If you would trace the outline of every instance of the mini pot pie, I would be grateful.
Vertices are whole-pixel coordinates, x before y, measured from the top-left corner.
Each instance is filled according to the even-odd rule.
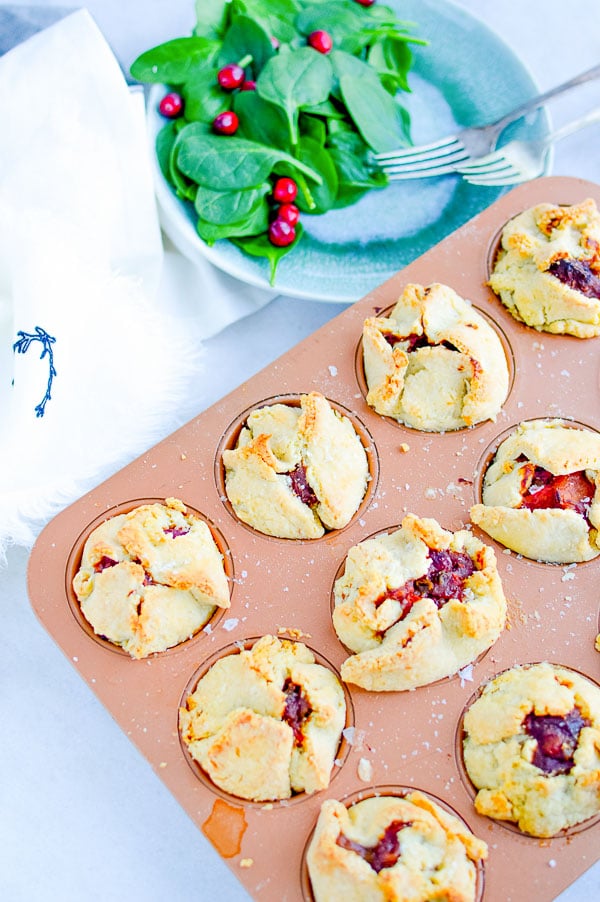
[[[182,502],[168,497],[165,502],[142,505],[128,513],[112,517],[93,530],[85,543],[80,567],[72,583],[83,615],[98,635],[123,648],[134,658],[142,658],[152,653],[163,651],[189,638],[203,627],[217,608],[229,608],[230,594],[221,554],[206,523],[186,509]]]
[[[421,519],[409,513],[396,531],[363,541],[349,550],[343,575],[335,582],[333,622],[337,635],[346,646],[356,653],[345,661],[341,670],[343,680],[373,691],[408,690],[451,675],[473,661],[496,641],[506,622],[506,602],[493,551],[465,529],[454,533],[444,530],[434,519]]]
[[[496,332],[472,306],[447,286],[438,283],[426,287],[409,283],[388,317],[369,317],[363,325],[363,349],[365,377],[368,385],[367,403],[379,413],[419,430],[439,432],[468,427],[487,419],[495,419],[508,393],[509,375],[504,349]]]
[[[480,696],[466,712],[464,719],[463,758],[467,773],[477,790],[474,807],[481,814],[496,819],[515,822],[521,831],[539,837],[548,837],[588,819],[600,811],[600,688],[573,671],[548,663],[518,666],[502,673],[487,684]]]
[[[435,899],[456,902],[474,902],[478,897],[477,865],[487,857],[487,844],[473,835],[464,823],[417,790],[403,797],[383,795],[366,799],[346,808],[340,801],[328,800],[323,803],[314,834],[307,852],[307,866],[316,902],[363,902],[368,899],[388,902],[428,902]]]
[[[282,403],[262,407],[252,412],[240,434],[236,449],[223,451],[226,494],[239,518],[262,533],[283,538],[319,538],[327,531],[345,527],[356,512],[365,494],[369,473],[367,455],[359,437],[349,419],[334,410],[321,394],[313,392],[300,398],[300,407]]]
[[[529,558],[556,563],[569,563],[590,560],[600,553],[598,529],[600,525],[600,435],[587,429],[570,427],[560,420],[540,420],[521,423],[499,447],[493,460],[484,477],[482,496],[483,503],[474,505],[470,511],[472,521],[501,544]]]
[[[180,710],[179,723],[182,738],[192,756],[212,781],[224,791],[244,799],[255,801],[285,799],[298,792],[312,793],[328,787],[346,717],[345,693],[335,674],[317,661],[305,644],[268,635],[261,638],[249,649],[223,657],[215,662],[201,679]]]
[[[518,215],[507,224],[502,232],[501,247],[495,261],[489,284],[515,318],[538,330],[586,338],[600,335],[600,215],[593,199],[588,199],[579,204],[568,206],[540,204]]]

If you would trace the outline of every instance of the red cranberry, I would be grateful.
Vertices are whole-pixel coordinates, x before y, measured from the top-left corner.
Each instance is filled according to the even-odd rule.
[[[161,100],[159,104],[159,111],[165,118],[177,118],[183,113],[183,99],[178,93],[172,92],[165,95]]]
[[[219,134],[228,135],[232,135],[237,131],[239,124],[239,120],[234,111],[225,111],[217,116],[213,121],[213,130]]]
[[[275,201],[284,204],[293,202],[297,195],[297,186],[294,180],[288,177],[281,177],[276,182],[273,189],[272,195]]]
[[[296,235],[294,228],[286,222],[282,220],[276,219],[270,224],[268,232],[270,242],[277,247],[286,247],[294,242]]]
[[[305,467],[300,463],[296,468],[288,473],[291,483],[291,488],[304,504],[312,507],[318,505],[318,499],[307,479]],[[293,223],[287,223],[289,226],[293,228]],[[278,220],[281,222],[285,222],[285,220]]]
[[[223,67],[218,71],[217,76],[218,83],[224,90],[231,91],[241,86],[244,81],[245,76],[243,68],[236,64],[230,64]]]
[[[355,853],[364,859],[376,873],[393,866],[401,856],[400,840],[398,835],[404,828],[412,826],[412,822],[392,821],[374,846],[368,847],[351,840],[342,833],[337,836],[336,844],[340,847]]]
[[[550,265],[547,271],[568,287],[581,293],[587,297],[600,299],[600,276],[592,270],[589,262],[585,260],[560,258]]]
[[[108,568],[115,566],[119,562],[105,555],[104,554],[94,566],[94,571],[98,573]]]
[[[327,54],[333,49],[333,42],[331,37],[328,32],[322,30],[318,30],[313,32],[308,36],[307,43],[318,52],[323,54]]]
[[[299,210],[296,205],[289,203],[284,203],[279,208],[277,212],[277,218],[286,222],[292,226],[296,225],[299,219]]]
[[[303,723],[313,710],[308,700],[304,695],[301,686],[295,683],[288,677],[285,681],[283,687],[283,691],[286,695],[285,707],[282,718],[293,730],[295,744],[298,746],[303,746],[304,736],[302,728]]]
[[[354,1],[365,7],[368,7],[372,5],[377,1],[375,0],[356,0]]]
[[[252,80],[244,80],[240,87],[240,91],[256,91],[256,82]]]

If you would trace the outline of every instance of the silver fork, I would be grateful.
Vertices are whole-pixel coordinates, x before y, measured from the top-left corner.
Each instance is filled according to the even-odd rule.
[[[541,139],[523,140],[513,140],[496,151],[462,165],[457,166],[456,171],[468,182],[479,185],[498,186],[515,184],[533,179],[543,174],[547,152],[552,144],[592,124],[600,121],[600,106]]]
[[[457,166],[471,158],[480,156],[494,149],[501,132],[510,124],[530,112],[539,108],[547,101],[579,85],[600,77],[600,64],[557,86],[521,104],[497,121],[488,125],[462,129],[454,135],[450,135],[428,144],[384,153],[377,154],[375,159],[391,181],[438,176],[454,172]]]

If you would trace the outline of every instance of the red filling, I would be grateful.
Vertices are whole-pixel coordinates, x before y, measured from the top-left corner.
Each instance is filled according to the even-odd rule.
[[[590,722],[582,716],[580,711],[576,706],[564,717],[548,715],[537,715],[529,713],[523,723],[525,732],[537,741],[537,746],[531,762],[545,773],[551,775],[569,773],[574,764],[573,756],[577,747],[579,735],[583,726],[589,726]]]
[[[291,727],[293,731],[295,744],[299,746],[303,744],[304,736],[302,729],[303,723],[312,711],[311,705],[302,692],[302,687],[295,683],[288,677],[283,684],[283,691],[286,695],[286,701],[282,719]]]
[[[577,291],[589,298],[600,299],[600,278],[592,269],[589,263],[585,260],[561,258],[552,263],[548,269],[548,272],[568,287]]]
[[[169,526],[171,527],[165,527],[163,530],[164,533],[174,538],[185,535],[190,531],[189,527]]]
[[[383,835],[373,847],[366,847],[348,838],[341,832],[336,841],[337,845],[345,849],[356,853],[366,860],[373,870],[378,873],[385,868],[390,868],[397,862],[401,854],[400,845],[398,834],[403,828],[411,826],[411,822],[393,821],[386,829]]]
[[[94,564],[94,571],[98,573],[106,569],[116,565],[119,562],[107,556],[103,556]]]
[[[374,606],[379,607],[386,599],[391,598],[399,602],[401,606],[400,620],[404,619],[416,602],[423,597],[431,598],[439,609],[452,597],[462,601],[464,597],[465,580],[475,571],[475,566],[470,556],[466,553],[446,550],[432,550],[429,555],[430,563],[427,573],[421,577],[409,580],[401,587],[389,590],[378,597]]]
[[[425,334],[420,334],[412,333],[407,336],[399,336],[390,332],[381,332],[387,343],[392,347],[401,342],[406,343],[405,352],[410,353],[424,347],[433,347],[442,346],[454,351],[458,350],[455,346],[445,340],[439,343],[431,342]]]
[[[292,489],[302,502],[312,507],[318,505],[318,498],[307,481],[306,468],[301,464],[288,474],[291,481],[291,485]]]
[[[587,477],[583,470],[568,474],[556,476],[543,468],[529,463],[522,470],[521,490],[523,497],[521,506],[531,510],[552,508],[569,509],[587,517],[595,491],[595,486]]]

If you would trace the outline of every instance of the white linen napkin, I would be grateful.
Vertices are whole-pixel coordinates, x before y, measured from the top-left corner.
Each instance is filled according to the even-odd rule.
[[[252,290],[246,296],[240,283],[206,263],[206,269],[193,265],[172,248],[163,249],[153,190],[141,91],[131,93],[116,60],[89,13],[80,9],[0,57],[0,104],[4,134],[0,143],[0,564],[9,544],[31,544],[40,526],[59,509],[171,431],[177,423],[177,405],[202,373],[201,340],[269,301],[272,295]]]

